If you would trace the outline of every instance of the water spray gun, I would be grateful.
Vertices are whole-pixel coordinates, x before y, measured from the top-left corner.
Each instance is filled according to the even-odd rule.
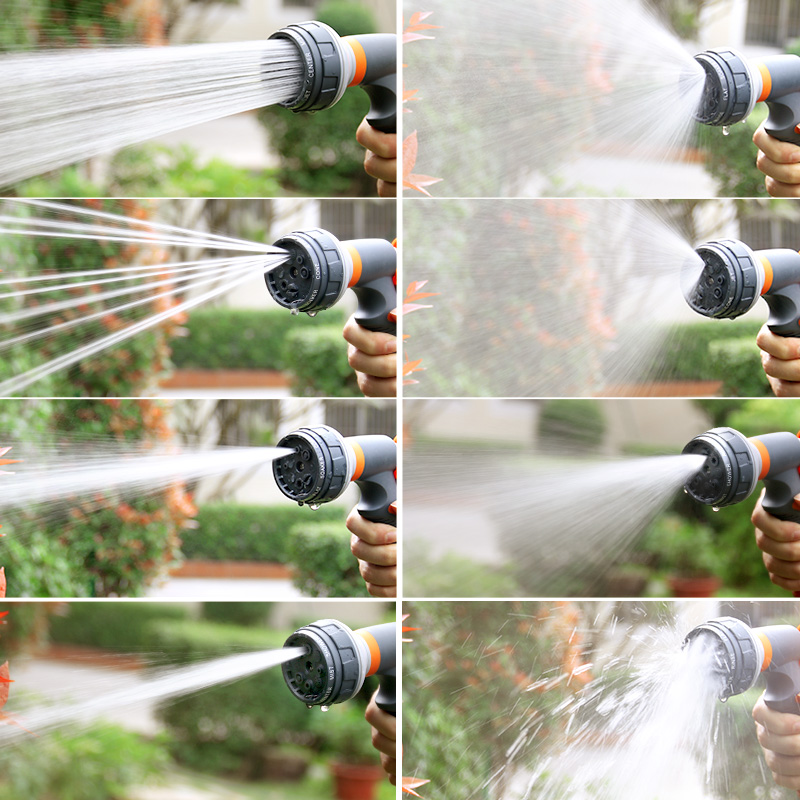
[[[359,486],[361,497],[357,509],[358,513],[367,520],[384,523],[396,527],[396,516],[394,509],[397,492],[396,476],[397,448],[395,441],[386,435],[368,435],[345,437],[329,426],[319,425],[300,428],[283,437],[276,446],[293,449],[293,453],[273,461],[273,472],[277,485],[286,496],[302,505],[306,503],[313,509],[340,496],[352,480]]]
[[[694,116],[700,123],[716,126],[727,126],[745,119],[751,112],[757,102],[766,101],[769,111],[765,126],[767,133],[780,140],[800,145],[800,57],[793,55],[774,55],[759,61],[749,62],[733,50],[710,50],[694,56],[706,72],[702,101]]]
[[[397,305],[396,271],[397,257],[396,248],[385,239],[359,239],[341,242],[329,232],[318,229],[291,232],[273,244],[287,251],[289,255],[288,262],[265,274],[267,287],[275,301],[295,314],[302,311],[312,316],[332,306],[340,300],[347,288],[352,288],[359,302],[355,317],[359,325],[371,331],[396,334],[396,321],[388,317]]]
[[[760,674],[764,673],[766,680],[765,702],[769,708],[780,712],[800,715],[800,703],[797,697],[800,690],[800,630],[790,625],[777,625],[752,628],[734,617],[722,617],[702,624],[690,631],[683,643],[684,648],[693,642],[704,642],[711,648],[714,656],[713,671],[719,680],[721,700],[743,693],[753,686]]]
[[[702,272],[694,285],[687,287],[686,301],[693,310],[707,317],[733,319],[745,313],[755,305],[759,296],[763,296],[770,310],[767,326],[775,335],[796,337],[800,335],[800,253],[789,249],[771,249],[754,251],[738,240],[722,239],[703,244],[695,249],[703,262]]]
[[[352,699],[361,689],[367,676],[376,675],[380,677],[376,705],[396,717],[396,623],[385,623],[353,631],[346,625],[336,620],[326,619],[301,627],[286,640],[284,647],[301,647],[306,650],[304,655],[283,664],[283,676],[291,692],[310,708],[318,704],[324,711],[331,705]]]
[[[361,86],[370,98],[371,106],[366,119],[373,128],[386,133],[396,133],[397,96],[396,91],[397,39],[396,34],[370,34],[341,37],[329,26],[321,22],[311,21],[287,26],[274,33],[270,38],[290,40],[298,49],[306,69],[302,88],[298,96],[282,104],[296,112],[321,110],[333,106],[349,86]]]
[[[705,457],[704,463],[685,485],[686,492],[699,502],[719,508],[736,504],[749,496],[760,479],[764,481],[765,490],[762,505],[766,511],[779,519],[800,523],[800,512],[793,502],[793,497],[800,493],[800,438],[789,432],[768,433],[757,437],[747,438],[733,428],[722,427],[712,429],[695,437],[683,448],[683,454],[701,455]]]

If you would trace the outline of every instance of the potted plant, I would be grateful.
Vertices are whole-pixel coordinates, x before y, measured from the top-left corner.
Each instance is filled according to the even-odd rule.
[[[335,797],[339,800],[375,800],[377,793],[377,784],[386,776],[380,765],[379,753],[372,746],[370,726],[363,717],[363,708],[354,701],[334,706],[327,712],[319,714],[315,724],[321,740],[321,749],[330,756],[330,768],[334,779]]]
[[[723,583],[717,574],[722,563],[711,529],[702,523],[694,523],[674,513],[664,515],[655,520],[642,542],[641,549],[654,555],[660,570],[667,573],[667,581],[674,597],[712,597]]]

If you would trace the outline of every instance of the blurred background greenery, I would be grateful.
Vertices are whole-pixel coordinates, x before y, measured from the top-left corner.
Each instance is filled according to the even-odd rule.
[[[317,708],[309,710],[290,693],[279,667],[134,712],[152,717],[152,731],[143,733],[134,722],[126,723],[124,710],[109,708],[107,718],[88,727],[70,726],[2,748],[0,755],[0,797],[4,800],[138,800],[157,790],[159,798],[310,800],[337,797],[329,767],[333,763],[377,765],[374,800],[390,800],[396,794],[381,771],[378,753],[372,748],[370,728],[363,717],[366,704],[378,683],[369,677],[358,696],[323,713]],[[1,658],[9,661],[13,683],[7,708],[24,725],[25,707],[45,698],[55,699],[61,671],[84,676],[86,685],[102,686],[104,676],[113,681],[118,668],[132,680],[146,682],[153,668],[169,666],[180,667],[235,653],[280,647],[292,631],[320,617],[333,616],[353,628],[395,619],[394,604],[330,605],[250,603],[38,603],[4,604],[8,612],[0,639]],[[63,699],[69,699],[70,688],[63,688]],[[49,676],[52,685],[40,684]]]

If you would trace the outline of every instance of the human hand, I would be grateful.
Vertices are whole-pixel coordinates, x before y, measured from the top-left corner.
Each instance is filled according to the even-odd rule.
[[[358,128],[356,134],[356,139],[367,151],[364,162],[364,168],[368,175],[378,179],[377,192],[379,197],[397,197],[397,135],[381,132],[372,127],[364,118]]]
[[[765,183],[768,194],[774,197],[781,197],[785,198],[800,197],[800,147],[794,144],[780,141],[767,133],[762,122],[752,138],[759,150],[756,163],[757,168],[766,176]]]
[[[766,374],[773,392],[778,397],[800,397],[800,338],[779,336],[771,332],[765,323],[759,331],[756,342],[761,351],[762,366]]]
[[[774,780],[778,785],[791,789],[800,790],[800,716],[774,711],[767,706],[762,695],[751,712],[756,724],[757,738],[764,752],[765,760]]]
[[[356,372],[359,389],[366,397],[397,397],[397,337],[387,333],[369,331],[361,326],[355,321],[355,317],[351,316],[344,327],[343,335],[348,344],[348,363]]]
[[[768,513],[762,506],[764,491],[762,493],[751,517],[755,530],[756,543],[761,550],[764,564],[773,583],[792,592],[800,591],[800,524],[779,519]]]
[[[387,712],[380,709],[376,702],[377,690],[371,698],[365,713],[365,718],[372,728],[372,746],[381,753],[381,763],[384,770],[387,774],[392,785],[396,785],[396,718]]]
[[[397,597],[397,529],[389,524],[372,522],[362,517],[355,506],[346,519],[346,525],[351,534],[351,552],[359,561],[360,574],[365,581],[369,594],[375,597],[392,598]]]

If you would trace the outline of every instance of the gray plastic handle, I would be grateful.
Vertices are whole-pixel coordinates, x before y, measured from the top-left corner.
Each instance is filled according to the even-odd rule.
[[[764,699],[768,707],[779,712],[800,715],[800,704],[797,699],[800,689],[800,630],[790,625],[776,625],[753,629],[757,633],[767,637],[771,646],[770,666],[765,670],[766,688]]]
[[[357,469],[354,481],[361,491],[361,498],[357,508],[358,513],[367,520],[384,523],[396,527],[396,515],[388,510],[397,498],[397,483],[394,473],[397,467],[397,446],[393,439],[384,435],[366,435],[347,438],[347,442],[352,446],[360,448],[364,458],[362,471]]]
[[[754,254],[762,260],[766,260],[769,266],[764,265],[766,284],[767,288],[763,292],[763,296],[770,309],[770,313],[767,325],[774,334],[786,337],[800,337],[800,253],[789,249],[772,249],[758,251]]]
[[[797,470],[800,465],[800,438],[788,432],[777,432],[754,437],[754,440],[760,442],[769,454],[769,463],[767,471],[763,478],[765,489],[762,505],[767,512],[779,519],[800,523],[800,511],[794,508],[793,499],[795,495],[800,494],[800,475]]]
[[[782,141],[800,145],[800,134],[795,130],[800,122],[800,57],[793,55],[778,55],[762,59],[771,79],[771,85],[765,100],[770,113],[765,123],[765,130],[772,136]]]
[[[359,302],[355,317],[357,323],[368,330],[396,335],[396,322],[389,320],[389,313],[397,307],[397,291],[395,281],[397,265],[397,251],[390,241],[375,238],[351,240],[342,242],[342,246],[349,250],[355,262],[357,255],[360,266],[360,274],[355,284],[351,286]]]

